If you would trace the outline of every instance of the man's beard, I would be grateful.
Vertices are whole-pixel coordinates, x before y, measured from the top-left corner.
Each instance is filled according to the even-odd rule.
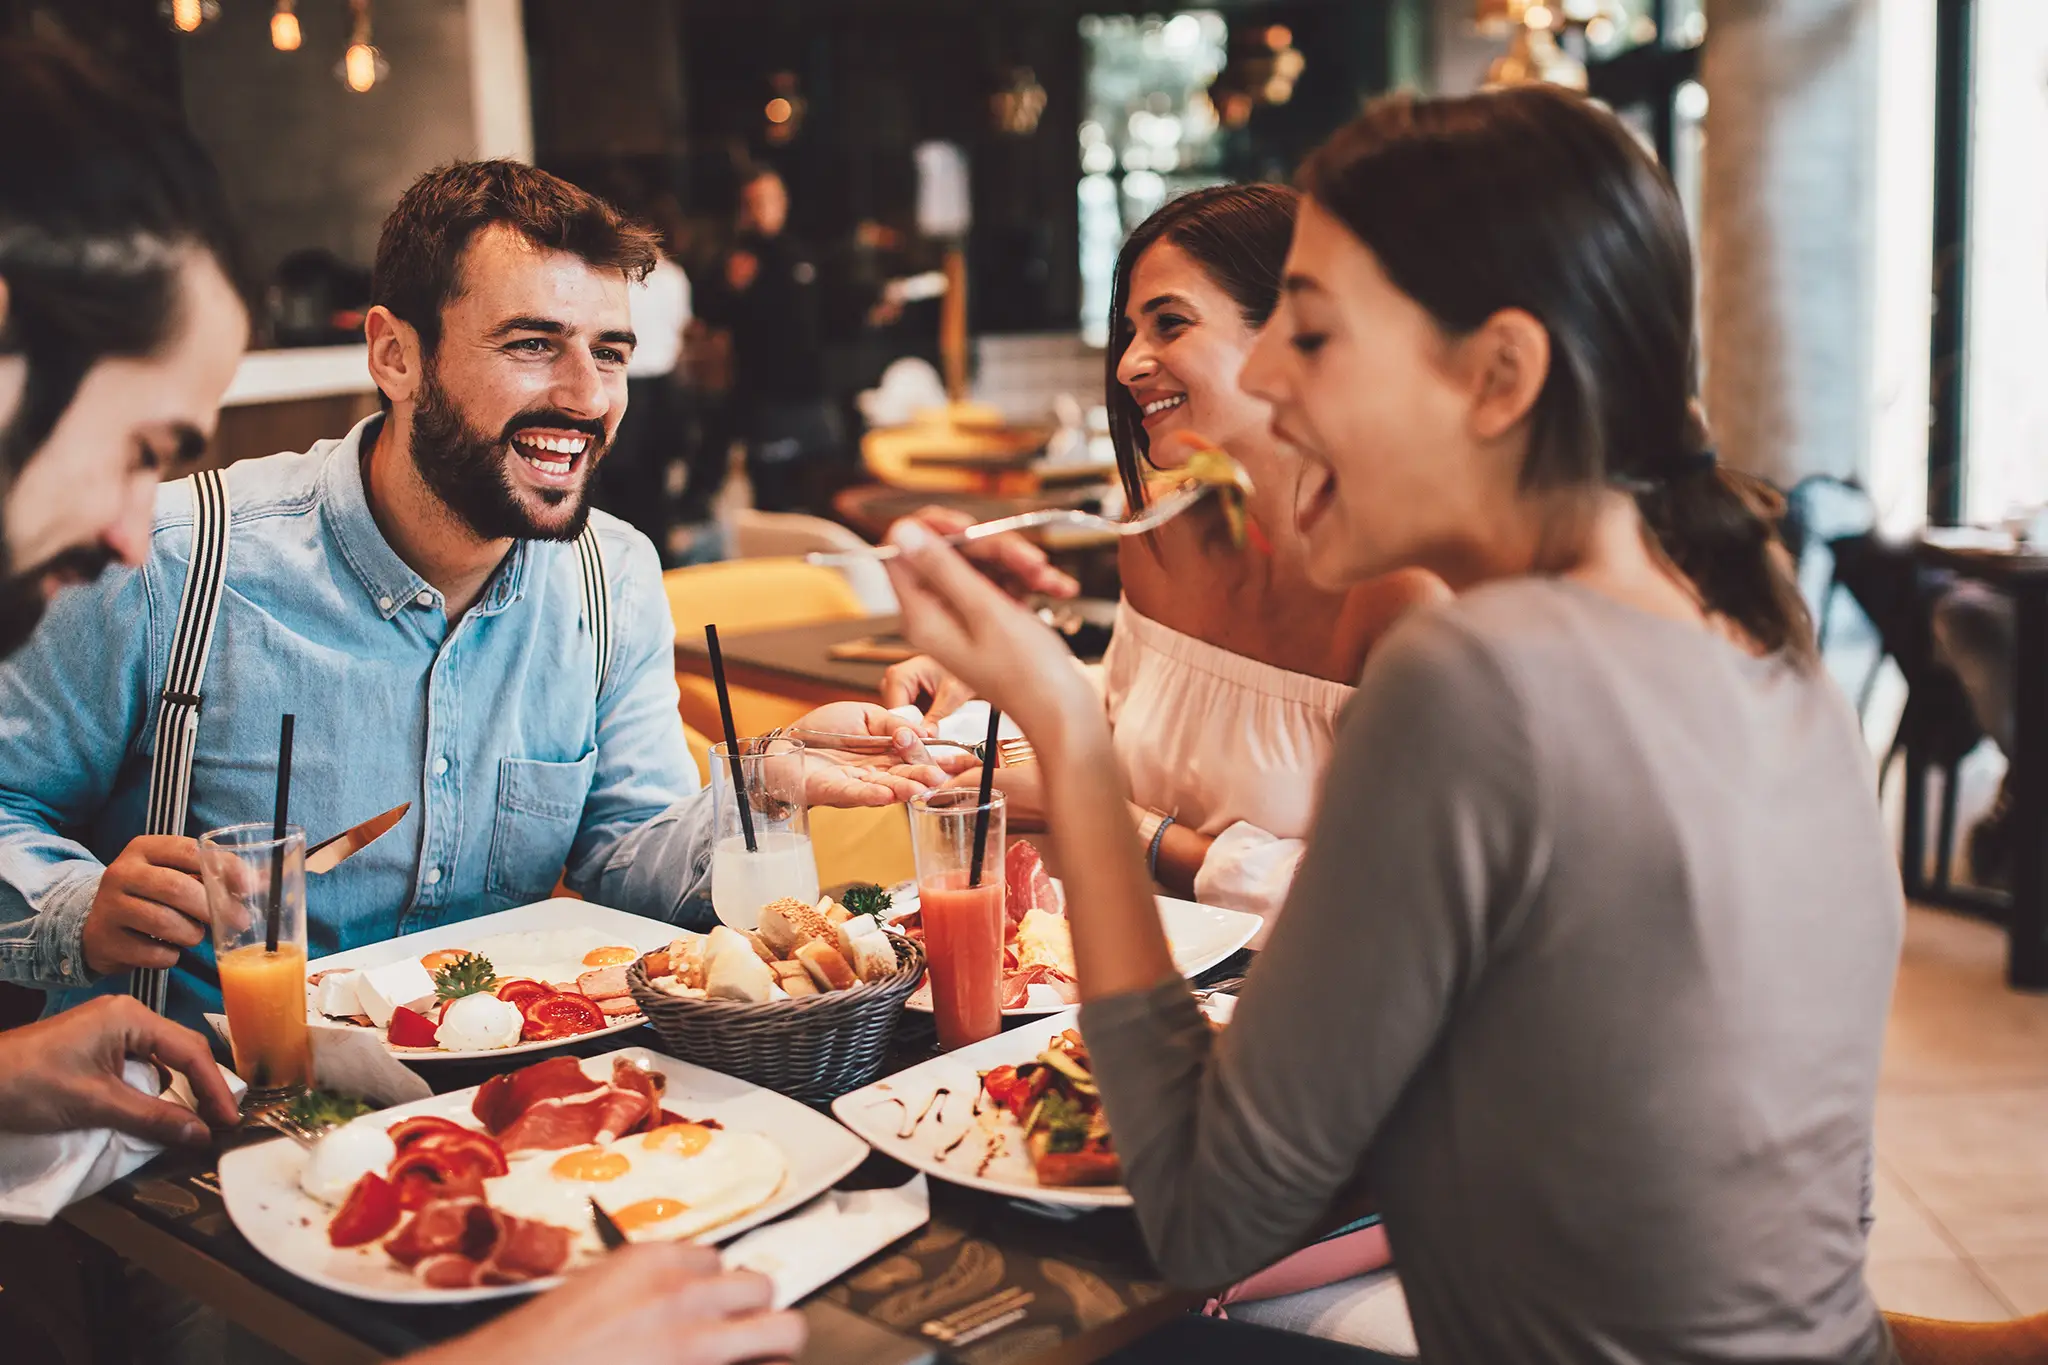
[[[424,374],[419,402],[413,416],[409,455],[422,478],[439,499],[481,539],[574,540],[587,525],[592,474],[608,443],[602,422],[572,418],[556,409],[529,409],[510,420],[495,438],[473,427],[439,385],[430,362]],[[538,496],[551,508],[568,507],[566,518],[542,523],[525,506],[508,470],[509,462],[521,458],[513,448],[512,433],[532,427],[580,431],[592,439],[582,456],[582,482],[574,489],[541,489]]]
[[[0,658],[5,658],[27,642],[44,614],[47,604],[42,585],[45,578],[53,574],[83,583],[95,580],[116,558],[105,546],[78,547],[62,552],[34,568],[0,578]]]

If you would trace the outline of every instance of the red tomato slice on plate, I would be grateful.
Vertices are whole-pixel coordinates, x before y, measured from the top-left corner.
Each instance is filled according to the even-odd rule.
[[[402,1211],[398,1189],[389,1181],[374,1173],[366,1173],[353,1186],[342,1206],[330,1223],[328,1233],[331,1244],[338,1248],[354,1247],[377,1240],[392,1231],[397,1225]]]
[[[399,1153],[432,1137],[454,1135],[472,1135],[474,1131],[443,1117],[428,1115],[421,1115],[402,1120],[390,1126],[387,1131]]]
[[[423,1015],[403,1006],[394,1011],[387,1029],[387,1039],[391,1045],[415,1048],[436,1048],[437,1023]]]
[[[521,1037],[528,1042],[568,1037],[597,1030],[605,1027],[605,1016],[596,1003],[579,994],[557,993],[544,998],[533,1000],[521,1008],[525,1021]]]
[[[522,978],[516,978],[500,982],[495,991],[497,998],[512,1004],[523,1011],[528,1002],[555,994],[553,987],[538,981]]]

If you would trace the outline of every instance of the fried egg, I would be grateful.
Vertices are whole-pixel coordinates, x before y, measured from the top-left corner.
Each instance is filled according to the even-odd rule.
[[[774,1198],[786,1175],[786,1159],[778,1146],[761,1134],[723,1131],[682,1122],[602,1144],[555,1152],[520,1153],[511,1158],[508,1174],[485,1181],[488,1203],[506,1213],[571,1229],[579,1252],[600,1252],[589,1203],[594,1198],[632,1240],[673,1240],[696,1236],[735,1220]]]
[[[501,934],[478,939],[464,948],[488,958],[500,979],[526,978],[560,986],[572,986],[580,975],[595,968],[630,963],[640,955],[637,949],[607,938],[600,930],[566,928]]]

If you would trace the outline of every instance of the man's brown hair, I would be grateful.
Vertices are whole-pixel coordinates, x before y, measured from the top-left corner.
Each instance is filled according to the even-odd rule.
[[[645,278],[659,259],[657,233],[631,220],[606,201],[559,178],[521,162],[499,159],[453,163],[426,173],[408,189],[382,227],[372,275],[371,303],[384,306],[419,333],[423,351],[430,357],[438,347],[442,310],[460,293],[462,253],[479,230],[502,222],[541,248],[571,252],[596,268],[620,270],[631,283]]]

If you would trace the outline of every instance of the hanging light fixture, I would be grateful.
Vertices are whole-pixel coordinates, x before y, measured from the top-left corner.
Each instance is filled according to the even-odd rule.
[[[353,19],[351,42],[335,72],[345,85],[358,93],[366,93],[389,74],[389,64],[378,49],[371,44],[371,24],[368,0],[350,0]]]
[[[159,11],[173,30],[182,33],[193,33],[217,19],[220,12],[219,0],[161,0]]]
[[[287,52],[298,50],[303,40],[299,21],[295,13],[295,0],[278,0],[270,22],[271,41],[276,50]]]

